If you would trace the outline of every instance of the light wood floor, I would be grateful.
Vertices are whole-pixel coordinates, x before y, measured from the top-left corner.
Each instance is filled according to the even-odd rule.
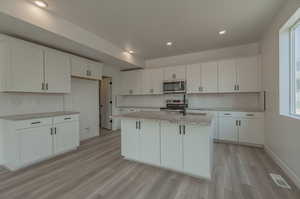
[[[249,147],[241,147],[233,145],[215,144],[214,169],[213,180],[210,181],[198,179],[170,171],[128,161],[122,159],[120,155],[120,136],[117,132],[106,136],[93,139],[83,142],[79,150],[55,158],[16,172],[9,172],[0,168],[0,199],[119,199],[224,199],[300,199],[300,193],[290,181],[288,182],[293,186],[292,190],[278,188],[271,180],[268,175],[270,172],[282,174],[281,170],[277,167],[273,161],[267,156],[263,150]]]

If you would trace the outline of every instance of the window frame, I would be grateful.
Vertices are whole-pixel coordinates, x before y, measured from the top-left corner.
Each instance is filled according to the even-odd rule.
[[[300,117],[300,113],[297,113],[296,108],[297,110],[296,99],[296,83],[297,85],[296,78],[296,70],[297,64],[296,66],[295,51],[296,53],[295,44],[295,30],[300,27],[300,19],[290,27],[290,76],[289,80],[290,88],[290,114],[293,116]]]

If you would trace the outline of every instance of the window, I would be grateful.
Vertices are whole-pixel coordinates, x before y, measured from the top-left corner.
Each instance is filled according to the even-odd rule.
[[[299,22],[292,26],[290,30],[291,51],[290,62],[291,70],[290,68],[291,74],[290,78],[291,92],[290,96],[291,98],[291,104],[290,111],[291,109],[291,114],[300,116],[300,22]]]

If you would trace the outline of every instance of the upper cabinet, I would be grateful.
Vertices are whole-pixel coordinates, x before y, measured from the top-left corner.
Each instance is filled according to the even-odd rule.
[[[163,92],[162,88],[163,80],[163,69],[148,69],[142,71],[142,94],[146,94],[144,95],[151,94],[162,94]]]
[[[102,78],[102,64],[100,63],[91,61],[86,59],[73,56],[71,56],[72,74],[73,77],[77,77],[82,78],[96,80],[101,80]]]
[[[121,95],[138,95],[142,94],[142,84],[141,86],[142,78],[142,71],[140,70],[132,70],[134,71],[129,71],[121,72]]]
[[[172,67],[168,67],[164,68],[164,81],[179,80],[186,80],[186,67],[184,66],[176,66]]]
[[[260,69],[259,59],[258,55],[253,57],[239,58],[239,59],[220,61],[219,64],[219,92],[258,92],[261,90]]]
[[[186,70],[187,76],[187,92],[190,93],[211,93],[218,92],[218,64],[215,62],[206,62],[208,63],[195,64],[187,66],[187,72]]]

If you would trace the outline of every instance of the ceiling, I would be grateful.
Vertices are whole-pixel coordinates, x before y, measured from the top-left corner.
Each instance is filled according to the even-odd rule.
[[[284,0],[83,0],[47,0],[49,5],[48,9],[55,14],[60,16],[73,23],[105,39],[126,50],[134,50],[137,55],[146,59],[150,59],[187,53],[248,43],[258,41],[262,35],[263,32],[284,2]],[[222,36],[218,35],[218,31],[227,29],[227,34]],[[168,47],[164,44],[168,41],[174,42],[173,47]]]

